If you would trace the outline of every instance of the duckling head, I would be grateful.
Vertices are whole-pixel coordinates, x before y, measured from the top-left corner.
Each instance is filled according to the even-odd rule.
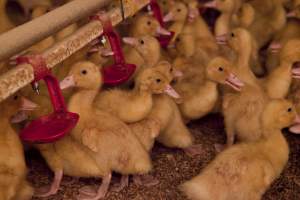
[[[161,51],[161,47],[159,42],[155,37],[148,35],[144,35],[146,36],[134,37],[127,37],[123,38],[123,42],[132,46],[136,49],[146,62],[149,66],[150,63],[150,66],[154,64],[159,60]]]
[[[144,69],[138,76],[136,80],[137,86],[140,90],[145,91],[150,91],[154,94],[160,94],[164,93],[174,98],[179,98],[179,97],[178,93],[174,90],[170,84],[170,83],[172,79],[172,70],[171,66],[168,62],[164,61],[162,61],[155,66],[153,67]]]
[[[148,14],[143,14],[135,17],[135,19],[132,25],[131,31],[131,35],[135,37],[135,36],[148,35],[154,36],[165,35],[170,35],[170,32],[160,26],[159,22],[152,16]]]
[[[250,33],[250,32],[245,29],[241,28],[236,28],[229,33],[228,38],[228,43],[229,47],[233,49],[233,50],[237,52],[242,51],[242,49],[247,48],[247,46],[252,44],[252,37]]]
[[[163,14],[167,14],[167,13],[173,4],[175,3],[174,0],[158,0],[158,3],[160,7]]]
[[[241,91],[241,90],[244,85],[244,84],[233,72],[233,67],[231,63],[227,60],[221,57],[216,57],[209,63],[206,69],[206,73],[208,78],[213,81],[218,83],[227,85],[231,87],[235,90],[237,91]]]
[[[78,62],[72,66],[70,71],[68,75],[64,80],[60,82],[60,87],[61,89],[65,89],[71,87],[75,87],[79,89],[88,90],[97,90],[101,87],[103,82],[102,77],[100,70],[98,66],[91,62],[85,61],[80,61],[82,62]]]
[[[277,99],[275,100],[271,100],[266,106],[263,112],[262,117],[263,126],[266,128],[271,129],[282,129],[288,127],[290,127],[290,131],[296,133],[300,133],[299,118],[297,114],[294,106],[290,101],[281,99]]]
[[[28,117],[27,116],[26,112],[34,110],[38,107],[38,105],[28,99],[24,97],[18,92],[2,102],[1,101],[0,107],[2,116],[5,116],[12,120],[11,121],[11,122],[16,123],[20,122],[26,119]]]
[[[173,4],[170,9],[169,12],[163,19],[164,22],[177,21],[185,21],[188,15],[188,8],[184,3],[180,2],[177,2]]]

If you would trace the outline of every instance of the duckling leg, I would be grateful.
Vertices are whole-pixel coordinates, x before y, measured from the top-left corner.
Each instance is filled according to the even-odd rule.
[[[35,195],[33,196],[40,197],[48,197],[57,193],[61,182],[63,177],[63,170],[58,170],[60,171],[56,171],[55,174],[54,179],[49,190],[49,187],[44,187],[40,188],[35,191]]]
[[[95,196],[92,196],[88,194],[86,194],[83,192],[81,192],[77,198],[79,200],[98,200],[104,198],[107,193],[107,191],[108,191],[112,176],[111,172],[110,174],[109,174],[103,178],[102,183],[97,192]]]
[[[190,157],[195,157],[193,156],[199,155],[203,153],[203,148],[201,144],[195,144],[197,145],[193,145],[184,149],[183,149],[185,153],[186,154]]]
[[[214,147],[217,153],[219,153],[223,151],[226,147],[226,145],[222,144],[214,144]]]
[[[148,174],[144,175],[134,175],[133,178],[134,183],[139,186],[144,186],[149,187],[159,184],[159,181],[152,176]]]
[[[114,192],[118,192],[122,191],[125,187],[128,187],[129,183],[129,176],[127,175],[122,175],[121,179],[120,184],[117,185],[112,188],[113,193]]]

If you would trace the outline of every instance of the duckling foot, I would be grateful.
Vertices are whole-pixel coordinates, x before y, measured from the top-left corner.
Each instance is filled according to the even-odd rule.
[[[58,192],[59,188],[63,175],[63,171],[61,170],[56,172],[55,171],[55,176],[53,182],[50,187],[48,186],[43,187],[36,189],[34,196],[37,197],[48,197],[52,195],[54,195]]]
[[[226,145],[220,144],[214,144],[215,151],[218,153],[222,152],[226,147]]]
[[[152,176],[147,174],[148,175],[135,175],[133,176],[133,180],[136,185],[141,186],[151,187],[156,185],[159,184],[159,181]]]
[[[77,200],[99,200],[103,198],[104,198],[107,193],[111,180],[112,175],[110,174],[104,177],[101,185],[96,193],[96,195],[91,195],[93,192],[93,190],[90,190],[92,188],[85,187],[85,189],[80,190],[80,193],[78,197],[77,196]],[[89,191],[91,192],[89,194],[88,190]]]
[[[183,149],[186,154],[190,157],[195,157],[193,156],[201,155],[203,153],[203,149],[202,144],[195,144],[197,145],[193,145],[187,148]]]
[[[129,186],[129,176],[127,175],[123,175],[121,178],[120,184],[116,185],[112,187],[111,191],[115,192],[119,192],[123,190],[124,188]]]
[[[85,186],[79,189],[79,193],[87,196],[96,196],[97,194],[97,188],[93,186]]]

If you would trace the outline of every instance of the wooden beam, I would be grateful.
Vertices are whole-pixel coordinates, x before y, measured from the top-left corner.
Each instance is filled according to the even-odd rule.
[[[102,27],[100,22],[96,21],[92,21],[87,24],[78,30],[73,34],[67,38],[42,53],[43,56],[46,60],[48,68],[51,68],[61,62],[86,45],[90,42],[98,37],[102,34]],[[0,102],[2,101],[23,87],[32,82],[34,78],[33,73],[32,65],[24,64],[20,65],[6,73],[0,76]],[[124,0],[125,16],[126,18],[134,14],[149,3],[149,0]],[[120,9],[116,8],[108,12],[111,18],[113,25],[117,25],[118,23],[122,22],[122,14]],[[96,0],[77,0],[76,2],[85,2],[89,1],[93,2]],[[46,33],[42,39],[50,35],[47,34]],[[106,0],[98,0],[99,3]],[[0,35],[0,44],[2,40]],[[98,8],[98,4],[94,7]],[[80,9],[85,9],[84,6]],[[50,15],[54,18],[56,16]],[[31,42],[28,47],[32,45]],[[72,12],[76,12],[73,9]],[[45,25],[47,23],[44,21]],[[67,6],[70,8],[68,4]]]

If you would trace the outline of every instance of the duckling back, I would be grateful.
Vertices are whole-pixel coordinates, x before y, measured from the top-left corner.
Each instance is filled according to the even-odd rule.
[[[260,199],[267,187],[272,182],[272,178],[274,175],[274,171],[272,165],[261,155],[254,149],[258,146],[251,144],[241,144],[231,148],[223,152],[197,176],[191,180],[183,184],[180,189],[192,200],[233,200],[231,199],[240,200],[249,200]]]

